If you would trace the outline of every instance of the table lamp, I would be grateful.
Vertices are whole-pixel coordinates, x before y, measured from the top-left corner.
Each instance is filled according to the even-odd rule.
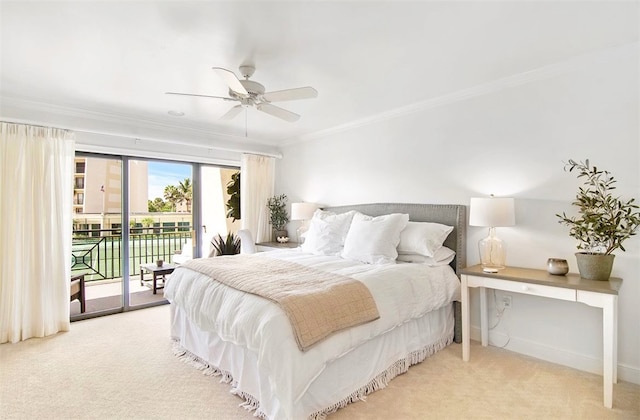
[[[298,244],[301,244],[303,239],[302,235],[307,231],[308,227],[306,222],[312,219],[314,213],[319,206],[314,203],[298,202],[300,203],[292,203],[291,208],[291,221],[298,220],[302,222],[296,231]]]
[[[514,198],[497,198],[492,195],[487,198],[471,198],[470,205],[470,212],[469,225],[474,226],[489,227],[489,233],[487,237],[479,241],[478,245],[481,263],[484,272],[495,273],[501,269],[505,268],[506,254],[506,246],[503,240],[497,238],[495,233],[496,227],[505,227],[515,225]]]

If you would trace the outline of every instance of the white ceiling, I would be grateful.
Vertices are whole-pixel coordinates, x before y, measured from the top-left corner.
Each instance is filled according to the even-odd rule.
[[[638,2],[588,2],[404,1],[305,2],[231,1],[227,2],[145,1],[100,2],[96,1],[1,1],[1,42],[0,117],[12,116],[10,110],[17,106],[51,111],[46,114],[47,123],[69,128],[91,130],[96,120],[122,119],[142,132],[150,125],[197,129],[229,139],[248,140],[272,147],[382,114],[606,48],[638,41]],[[227,87],[210,68],[218,65],[238,73],[239,64],[254,63],[257,69],[252,79],[263,83],[269,91],[309,85],[319,90],[318,98],[277,104],[303,116],[297,123],[285,122],[251,108],[247,114],[227,122],[218,119],[234,104],[218,100],[165,95],[166,90],[227,96]],[[169,116],[168,110],[184,111],[184,117]],[[57,121],[55,113],[77,116],[72,120],[61,118]],[[117,134],[117,123],[108,128]]]

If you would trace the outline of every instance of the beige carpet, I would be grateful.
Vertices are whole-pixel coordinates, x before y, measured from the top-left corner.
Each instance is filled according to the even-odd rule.
[[[168,335],[169,306],[157,307],[73,323],[71,332],[44,339],[32,339],[21,343],[0,345],[0,419],[253,419],[252,414],[239,407],[240,399],[229,393],[229,386],[201,373],[173,356]],[[470,363],[461,362],[461,345],[454,344],[393,380],[388,388],[370,395],[366,402],[355,403],[330,416],[329,420],[352,419],[640,419],[640,386],[622,382],[614,385],[614,408],[610,410],[602,407],[602,377],[551,364],[496,348],[473,345]]]

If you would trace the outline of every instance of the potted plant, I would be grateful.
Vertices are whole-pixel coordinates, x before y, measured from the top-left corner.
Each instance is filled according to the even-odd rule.
[[[240,187],[241,183],[240,172],[235,172],[237,173],[232,174],[231,179],[227,184],[227,188],[226,190],[229,198],[226,204],[227,210],[226,216],[233,219],[232,221],[234,222],[241,219],[240,196]]]
[[[284,193],[283,195],[270,197],[267,202],[267,206],[270,212],[270,224],[272,225],[274,232],[274,240],[277,240],[278,238],[287,237],[288,233],[285,228],[286,225],[289,221],[289,217],[286,209],[287,197]]]
[[[591,166],[588,159],[583,162],[577,162],[571,159],[565,165],[565,171],[571,172],[577,171],[577,178],[584,178],[584,187],[580,187],[572,204],[578,208],[578,216],[569,217],[564,213],[555,215],[560,218],[559,223],[569,226],[569,234],[579,241],[577,248],[582,251],[576,254],[578,267],[581,277],[594,280],[609,280],[614,258],[613,251],[617,249],[624,251],[623,242],[630,237],[635,235],[640,225],[640,213],[633,197],[626,202],[618,197],[614,197],[611,191],[615,189],[616,181],[609,171],[598,170],[596,166]]]
[[[219,234],[212,239],[211,242],[213,250],[212,251],[212,256],[231,255],[235,255],[241,253],[241,243],[240,238],[233,233],[229,232],[225,239]]]

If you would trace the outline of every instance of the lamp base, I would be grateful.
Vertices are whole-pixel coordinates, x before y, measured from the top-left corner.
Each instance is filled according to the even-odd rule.
[[[480,240],[478,245],[481,263],[484,272],[491,273],[496,273],[500,270],[505,268],[506,252],[506,247],[505,242],[495,236],[495,228],[489,228],[489,235],[485,238]]]
[[[304,236],[303,235],[305,231],[303,231],[301,227],[298,227],[296,230],[296,239],[299,247],[300,246],[301,246],[304,240]]]
[[[305,235],[309,228],[306,223],[306,221],[302,221],[300,225],[296,230],[296,233],[298,246],[300,246],[304,243],[306,235]]]

